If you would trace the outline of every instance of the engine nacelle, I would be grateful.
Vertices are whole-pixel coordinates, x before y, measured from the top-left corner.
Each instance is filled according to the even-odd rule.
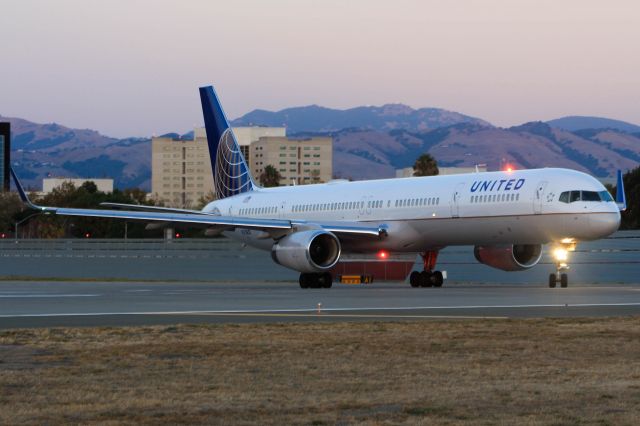
[[[475,246],[474,251],[475,258],[481,263],[492,267],[506,271],[515,271],[528,269],[534,266],[540,261],[542,254],[542,245],[539,244],[535,245],[507,245],[485,246]]]
[[[277,263],[285,267],[301,272],[309,273],[326,271],[334,266],[339,259],[341,251],[340,243],[337,237],[333,233],[322,230],[309,230],[296,232],[283,238],[273,245],[272,252],[272,259]]]

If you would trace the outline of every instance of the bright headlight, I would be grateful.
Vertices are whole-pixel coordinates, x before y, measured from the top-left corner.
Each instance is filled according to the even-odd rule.
[[[557,248],[553,250],[553,255],[556,261],[562,262],[566,261],[568,257],[568,253],[566,249],[562,248]]]

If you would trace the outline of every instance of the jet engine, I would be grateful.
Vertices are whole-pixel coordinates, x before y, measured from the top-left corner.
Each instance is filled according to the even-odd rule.
[[[499,269],[506,271],[515,271],[528,269],[534,266],[539,262],[542,255],[542,245],[538,244],[528,245],[512,245],[483,246],[475,246],[474,251],[474,255],[478,262]]]
[[[283,238],[273,245],[271,253],[273,261],[283,266],[300,272],[307,273],[323,272],[329,269],[335,265],[340,257],[341,249],[340,243],[338,239],[333,233],[322,230],[308,230],[293,233]]]

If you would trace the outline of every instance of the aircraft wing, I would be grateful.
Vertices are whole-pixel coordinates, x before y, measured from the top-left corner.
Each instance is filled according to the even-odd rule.
[[[299,228],[321,228],[334,233],[338,236],[359,236],[380,237],[386,235],[386,227],[354,222],[333,222],[321,223],[302,221],[294,221],[283,219],[266,219],[216,215],[209,213],[190,210],[163,208],[141,208],[146,206],[135,206],[111,203],[110,206],[121,208],[134,207],[139,207],[139,210],[118,210],[86,209],[40,206],[32,204],[13,170],[11,172],[21,199],[28,207],[44,214],[52,214],[64,216],[92,217],[130,220],[146,222],[160,222],[219,229],[224,231],[239,228],[261,230],[271,234],[275,237],[282,236],[289,230],[295,230]]]

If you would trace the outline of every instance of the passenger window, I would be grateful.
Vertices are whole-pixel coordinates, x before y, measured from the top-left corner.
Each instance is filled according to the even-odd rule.
[[[581,199],[581,191],[571,191],[570,196],[570,202],[574,202],[582,200]]]

